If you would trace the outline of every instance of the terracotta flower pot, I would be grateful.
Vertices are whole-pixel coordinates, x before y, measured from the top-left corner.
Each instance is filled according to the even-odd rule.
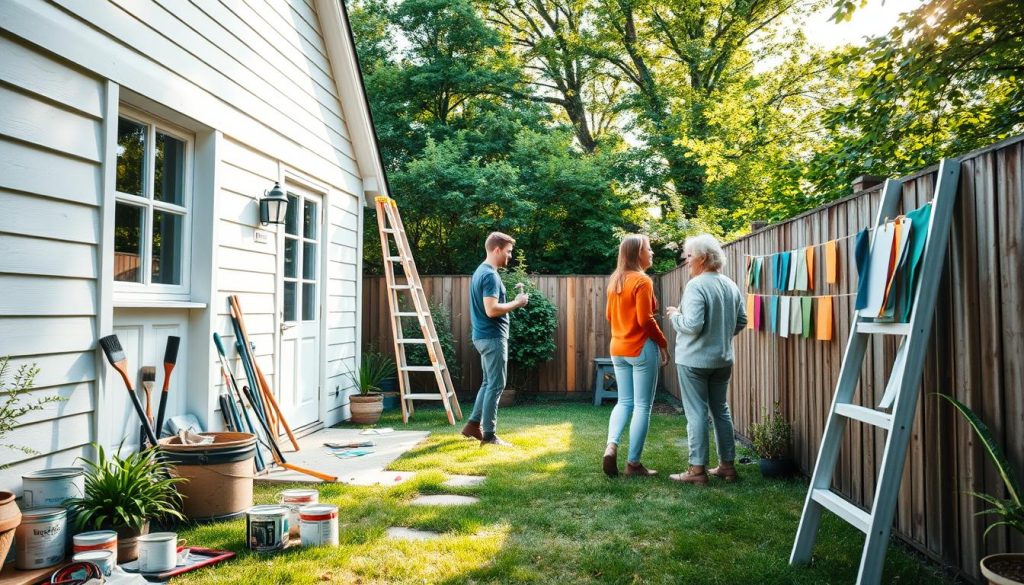
[[[350,396],[350,409],[351,415],[350,422],[356,424],[374,424],[379,420],[383,407],[383,397],[379,394],[367,394],[363,395],[354,395]]]
[[[149,523],[148,521],[140,528],[131,528],[123,527],[114,529],[112,528],[104,528],[107,530],[116,530],[118,539],[117,544],[118,548],[117,557],[118,563],[128,562],[137,559],[139,554],[138,541],[139,536],[149,533]]]
[[[991,585],[1021,585],[1024,581],[1024,553],[1011,553],[1007,554],[995,554],[984,557],[980,562],[980,568],[983,575]]]
[[[20,523],[22,516],[20,510],[15,501],[15,496],[12,492],[0,491],[0,570],[2,570],[4,563],[14,538],[15,530]]]

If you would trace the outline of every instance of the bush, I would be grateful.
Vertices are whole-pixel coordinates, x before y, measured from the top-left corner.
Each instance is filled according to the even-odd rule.
[[[541,364],[551,359],[554,355],[557,348],[555,337],[557,325],[557,308],[536,286],[528,277],[525,260],[519,255],[515,270],[500,272],[510,301],[519,293],[515,285],[524,284],[523,291],[530,296],[530,301],[526,306],[510,313],[509,364],[512,374],[511,379],[522,381]]]
[[[456,353],[454,336],[452,331],[450,314],[448,308],[441,304],[430,302],[430,310],[440,342],[443,354],[451,376],[453,380],[458,377],[459,369]],[[405,348],[407,361],[407,365],[431,365],[425,344],[407,344]],[[419,338],[423,336],[417,319],[409,318],[402,318],[404,338]],[[412,311],[411,307],[402,311]]]
[[[750,429],[752,446],[757,455],[763,459],[782,459],[789,455],[792,436],[792,427],[784,418],[776,401],[773,413],[770,414],[763,410],[762,415],[763,421],[752,423]]]
[[[29,401],[24,395],[34,387],[35,378],[39,371],[35,364],[29,365],[23,363],[12,376],[10,369],[10,360],[8,356],[0,357],[0,449],[16,450],[29,455],[34,455],[39,453],[30,447],[5,443],[4,439],[16,426],[19,418],[31,412],[43,409],[46,404],[66,400],[59,396],[48,396]],[[9,464],[0,464],[0,470],[6,468]]]

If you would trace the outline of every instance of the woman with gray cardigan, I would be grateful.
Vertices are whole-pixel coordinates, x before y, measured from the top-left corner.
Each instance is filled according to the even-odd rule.
[[[691,278],[685,288],[680,308],[668,307],[666,313],[676,332],[675,358],[687,424],[689,455],[688,471],[668,476],[671,480],[694,484],[707,484],[709,474],[731,481],[736,479],[734,430],[727,398],[727,391],[733,364],[732,338],[746,327],[747,318],[741,293],[733,281],[719,272],[725,265],[725,256],[720,244],[713,236],[704,234],[685,240],[684,251]],[[720,465],[707,470],[709,453],[708,440],[708,411],[713,419]]]

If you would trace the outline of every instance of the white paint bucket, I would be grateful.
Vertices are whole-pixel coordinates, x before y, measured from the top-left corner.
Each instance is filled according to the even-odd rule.
[[[68,467],[36,471],[22,476],[22,486],[23,490],[22,503],[24,509],[61,506],[65,500],[75,497],[84,497],[84,469],[80,467]]]
[[[252,550],[260,552],[274,551],[283,549],[289,543],[289,511],[285,506],[271,505],[260,505],[249,509],[246,513],[246,529],[247,547]]]
[[[289,533],[291,537],[300,537],[299,529],[300,525],[299,510],[304,506],[318,503],[319,499],[319,492],[314,489],[288,489],[278,493],[278,502],[285,507],[289,509]]]
[[[113,556],[112,563],[117,564],[117,533],[113,531],[91,531],[77,534],[73,536],[73,548],[72,553],[76,555],[83,552],[99,550],[108,550],[112,552]]]
[[[16,546],[15,567],[24,570],[48,567],[59,563],[64,560],[66,554],[67,532],[67,511],[63,508],[38,508],[24,511],[22,515],[22,522],[18,527],[15,534]]]
[[[338,546],[339,540],[338,507],[334,505],[326,504],[314,504],[305,506],[300,509],[300,537],[302,546]]]
[[[171,570],[176,566],[178,558],[177,551],[179,546],[184,546],[185,541],[179,538],[175,532],[158,532],[138,536],[139,547],[138,568],[141,573],[159,573]]]
[[[99,549],[95,550],[90,550],[77,553],[73,556],[73,560],[77,562],[89,562],[98,566],[104,575],[109,577],[111,575],[113,568],[116,564],[116,551],[112,551],[105,549]]]

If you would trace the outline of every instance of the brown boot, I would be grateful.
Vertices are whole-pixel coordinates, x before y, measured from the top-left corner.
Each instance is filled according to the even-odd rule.
[[[729,482],[735,481],[739,478],[733,462],[728,462],[722,461],[717,467],[708,469],[707,472],[710,475],[715,476]]]
[[[602,464],[604,473],[609,477],[615,477],[619,474],[617,466],[617,445],[614,443],[609,443],[604,454]]]
[[[476,421],[468,421],[461,432],[462,435],[468,438],[479,440],[483,439],[480,423]]]
[[[677,474],[671,474],[669,477],[670,480],[683,483],[687,483],[697,485],[704,485],[708,483],[708,476],[704,466],[692,466],[692,464],[686,472]]]
[[[649,477],[657,475],[657,471],[647,469],[639,462],[635,463],[627,462],[625,471],[625,475],[629,477]]]

